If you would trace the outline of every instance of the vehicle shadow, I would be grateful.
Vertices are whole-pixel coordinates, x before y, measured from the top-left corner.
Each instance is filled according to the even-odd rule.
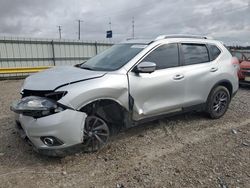
[[[250,90],[250,86],[242,85],[241,84],[239,88],[242,90],[248,90],[249,91]]]
[[[169,128],[173,130],[177,128],[184,128],[189,126],[192,122],[197,121],[208,121],[210,120],[206,114],[202,112],[190,112],[182,114],[181,114],[152,121],[145,123],[140,124],[134,127],[122,130],[120,133],[112,138],[113,141],[120,140],[125,138],[128,136],[139,136],[139,137],[146,133],[148,130],[152,131],[155,129],[161,129],[164,127]]]

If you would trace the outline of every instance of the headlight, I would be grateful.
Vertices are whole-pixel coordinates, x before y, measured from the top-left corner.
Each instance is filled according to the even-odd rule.
[[[28,116],[31,116],[37,118],[45,116],[59,112],[64,110],[64,107],[57,103],[57,102],[50,99],[44,97],[30,96],[29,97],[25,97],[20,100],[15,102],[11,105],[10,109],[15,112],[21,114]]]

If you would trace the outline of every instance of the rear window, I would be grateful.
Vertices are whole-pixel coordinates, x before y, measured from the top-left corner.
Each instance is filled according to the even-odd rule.
[[[216,46],[214,45],[209,44],[207,45],[210,55],[210,61],[212,61],[216,59],[221,53],[220,49]]]
[[[184,60],[185,65],[190,65],[204,63],[209,62],[209,58],[208,51],[206,45],[202,44],[182,44],[182,49]]]

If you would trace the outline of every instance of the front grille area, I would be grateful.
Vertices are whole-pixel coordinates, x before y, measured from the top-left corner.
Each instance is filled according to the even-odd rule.
[[[43,90],[40,91],[38,90],[33,91],[35,90],[23,90],[22,93],[22,97],[33,96],[45,97],[46,94],[51,93],[54,91],[46,90],[41,91]]]
[[[67,92],[56,92],[49,90],[40,90],[42,91],[36,90],[23,90],[22,93],[22,98],[24,97],[31,96],[46,97],[56,101],[60,100],[61,98],[67,94]]]

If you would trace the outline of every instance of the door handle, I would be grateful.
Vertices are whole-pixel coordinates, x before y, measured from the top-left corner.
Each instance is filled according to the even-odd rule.
[[[216,67],[212,67],[210,70],[210,72],[215,72],[219,69]]]
[[[176,80],[180,80],[184,78],[184,75],[178,74],[174,76],[173,79]]]

